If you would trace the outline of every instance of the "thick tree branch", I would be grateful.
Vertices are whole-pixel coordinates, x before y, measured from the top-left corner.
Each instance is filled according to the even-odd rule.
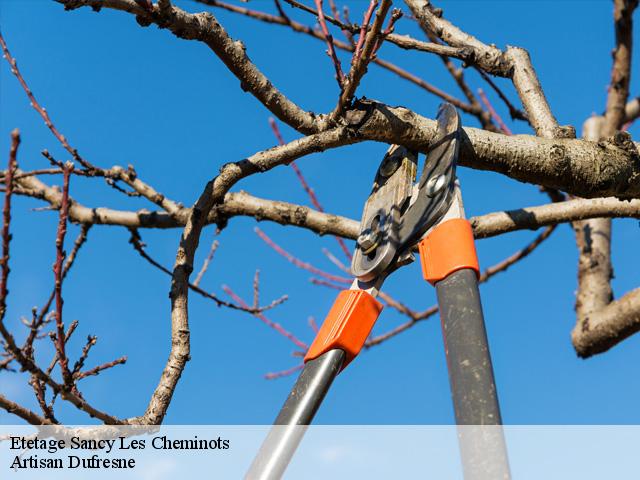
[[[604,351],[640,329],[640,305],[635,297],[640,296],[640,289],[625,295],[622,299],[612,303],[613,293],[610,282],[613,276],[611,257],[611,238],[612,230],[611,219],[599,218],[576,224],[576,238],[580,251],[578,278],[579,284],[576,303],[577,322],[572,334],[572,341],[579,356],[585,357]],[[616,44],[613,54],[613,62],[611,78],[604,117],[593,117],[585,122],[585,138],[592,139],[602,138],[615,134],[627,119],[627,104],[631,71],[632,31],[632,15],[638,4],[638,0],[614,0],[614,19]]]
[[[549,138],[557,137],[558,124],[549,106],[527,51],[517,47],[508,47],[504,52],[493,45],[487,45],[476,38],[460,29],[441,17],[441,12],[435,10],[428,0],[404,0],[407,4],[425,31],[434,33],[446,43],[454,47],[471,49],[473,53],[466,63],[475,65],[486,72],[495,75],[511,78],[526,111],[529,121],[536,131],[537,135]]]
[[[287,27],[296,32],[308,35],[319,40],[324,41],[322,33],[292,19],[242,7],[215,0],[196,0],[200,3],[221,8],[236,13],[264,22]],[[376,56],[371,62],[394,73],[404,79],[408,81],[454,105],[462,111],[478,116],[483,114],[481,107],[469,104],[432,85],[416,75],[388,61]],[[415,49],[432,53],[438,53],[458,57],[456,53],[459,49],[433,43],[420,42],[401,35],[390,34],[385,36],[385,40],[394,43],[402,48]],[[355,52],[355,45],[334,39],[334,47],[350,52]],[[308,11],[315,14],[315,10],[309,8]],[[331,17],[324,16],[329,22]],[[345,27],[349,25],[339,23]]]
[[[576,294],[576,310],[577,322],[576,331],[581,331],[580,324],[588,319],[590,314],[601,309],[610,303],[613,298],[613,294],[610,282],[613,275],[611,256],[611,243],[612,225],[611,218],[593,218],[582,221],[578,221],[573,223],[578,251],[578,286]],[[585,122],[583,128],[583,137],[588,140],[596,141],[600,139],[604,130],[605,117],[593,116]]]
[[[587,199],[578,199],[509,211],[491,213],[469,219],[474,227],[474,237],[479,238],[486,238],[517,230],[534,229],[559,223],[567,223],[582,219],[602,217],[613,218],[625,217],[640,218],[640,200],[623,201],[610,197],[611,198]]]
[[[640,200],[622,200],[610,198],[578,199],[545,205],[493,213],[471,218],[476,238],[485,238],[523,229],[535,229],[554,224],[599,217],[620,218],[640,218]],[[329,234],[351,239],[356,239],[358,232],[358,221],[341,216],[320,212],[305,206],[255,197],[245,192],[240,191],[226,194],[223,204],[214,207],[206,220],[207,224],[222,223],[235,216],[251,216],[259,221],[266,220],[281,224],[300,227],[322,235]],[[136,228],[159,228],[164,229],[184,226],[191,212],[191,208],[184,208],[173,217],[164,212],[139,212],[85,207],[74,201],[70,211],[70,220],[76,223],[109,225]],[[53,208],[60,208],[60,192],[32,177],[23,177],[20,182],[27,181],[32,188],[15,191],[16,194],[27,195],[49,201]]]
[[[190,357],[190,336],[188,310],[189,277],[193,270],[193,261],[199,242],[201,233],[210,212],[215,205],[223,203],[228,190],[241,179],[253,174],[266,171],[312,152],[344,144],[348,130],[342,126],[322,133],[309,136],[256,154],[239,162],[227,164],[221,168],[219,175],[207,183],[203,192],[192,208],[181,238],[174,265],[170,295],[171,301],[171,350],[159,383],[152,395],[145,413],[142,417],[131,419],[131,423],[160,424],[165,416],[177,384]]]
[[[580,357],[586,358],[596,354],[604,352],[640,330],[640,287],[626,294],[619,299],[611,302],[604,308],[591,314],[577,325],[572,334],[573,345]]]

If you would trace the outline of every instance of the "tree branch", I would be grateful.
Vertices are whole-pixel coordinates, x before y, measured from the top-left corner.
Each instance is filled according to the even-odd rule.
[[[195,0],[201,3],[220,8],[268,23],[288,27],[296,32],[306,34],[323,42],[324,38],[321,33],[305,25],[288,18],[280,17],[264,12],[249,9],[216,0]],[[474,115],[482,114],[481,108],[470,105],[432,85],[411,72],[401,68],[395,64],[376,56],[371,62],[386,69],[408,81],[454,105],[461,110]],[[385,39],[403,48],[410,49],[416,49],[433,53],[447,53],[455,56],[457,49],[443,45],[421,42],[401,35],[389,34]],[[355,52],[355,45],[334,39],[334,47],[350,52]],[[306,7],[310,13],[316,14],[316,10]],[[331,17],[325,16],[328,22]],[[346,27],[349,25],[340,23]],[[429,47],[419,48],[425,45]]]
[[[488,73],[504,77],[511,78],[527,113],[528,119],[538,135],[549,138],[557,137],[558,124],[548,104],[527,51],[518,47],[508,47],[504,52],[492,45],[487,45],[452,24],[435,13],[433,8],[428,0],[404,0],[407,4],[425,31],[434,33],[446,43],[454,47],[471,49],[473,53],[465,63],[475,65]]]
[[[342,115],[349,106],[351,101],[362,78],[366,74],[368,65],[371,60],[380,37],[380,33],[386,16],[391,4],[391,0],[382,0],[380,7],[377,11],[371,28],[365,35],[361,32],[353,57],[351,69],[344,82],[344,86],[335,109],[329,116],[329,122],[333,122]],[[377,4],[377,0],[372,0],[370,7],[367,13],[370,17],[370,13]]]
[[[610,218],[599,218],[575,224],[576,238],[580,251],[578,275],[578,289],[576,303],[577,322],[572,334],[572,340],[578,354],[583,358],[606,350],[640,329],[640,323],[636,321],[640,316],[640,304],[636,304],[636,298],[639,294],[639,290],[630,293],[614,303],[611,282],[613,271],[611,256],[611,242],[612,226]],[[631,71],[632,27],[632,15],[638,4],[638,0],[614,0],[614,16],[616,44],[613,54],[613,62],[611,78],[604,117],[592,117],[584,123],[585,138],[594,140],[615,134],[623,125],[625,121]],[[615,312],[615,316],[611,316],[611,312]]]
[[[41,417],[34,412],[8,399],[1,394],[0,395],[0,407],[7,411],[8,413],[16,415],[32,425],[50,425],[54,424],[53,422],[42,417]]]
[[[202,229],[211,210],[217,205],[221,204],[230,188],[241,179],[253,174],[266,171],[310,153],[343,144],[348,130],[342,126],[310,136],[256,154],[239,162],[227,164],[221,168],[219,175],[207,183],[203,192],[192,208],[181,238],[172,275],[171,297],[171,350],[159,383],[152,395],[144,416],[129,420],[133,423],[152,424],[160,424],[165,416],[177,384],[190,357],[190,334],[187,309],[189,286],[189,277],[193,270],[193,261],[199,242]]]

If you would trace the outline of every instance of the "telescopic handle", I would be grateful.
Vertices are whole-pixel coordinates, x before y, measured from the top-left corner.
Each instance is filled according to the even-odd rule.
[[[364,290],[353,289],[342,291],[338,296],[312,344],[305,356],[305,366],[245,477],[246,480],[276,480],[281,478],[304,435],[306,428],[311,422],[336,376],[358,355],[382,309],[382,305],[370,294]]]
[[[455,416],[458,427],[459,440],[465,480],[506,480],[510,478],[508,461],[496,388],[478,287],[479,268],[471,225],[464,218],[455,218],[443,222],[432,230],[419,244],[419,248],[423,273],[426,280],[436,287]]]
[[[462,269],[451,274],[436,284],[450,383],[459,438],[465,480],[508,480],[510,476],[507,452],[502,428],[500,426],[502,422],[481,304],[476,273],[470,269]]]
[[[245,477],[246,480],[277,480],[281,478],[296,450],[306,430],[305,426],[310,424],[333,381],[341,369],[345,356],[343,350],[333,349],[313,360],[307,362],[287,399]]]

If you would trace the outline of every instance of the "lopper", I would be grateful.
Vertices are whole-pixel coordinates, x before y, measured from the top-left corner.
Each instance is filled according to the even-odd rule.
[[[465,479],[509,479],[509,467],[501,428],[481,428],[470,430],[463,426],[491,426],[502,425],[478,288],[479,268],[471,225],[465,218],[459,182],[456,177],[456,164],[459,156],[462,131],[458,114],[452,105],[444,102],[438,111],[436,136],[430,147],[420,179],[414,184],[417,172],[417,154],[402,146],[391,146],[377,171],[372,191],[364,207],[357,243],[352,263],[352,272],[356,278],[350,288],[340,292],[304,359],[305,365],[245,478],[252,480],[280,479],[305,432],[304,425],[309,425],[336,376],[359,354],[383,307],[376,297],[385,279],[397,269],[413,261],[416,247],[419,253],[424,278],[436,288],[463,467]]]

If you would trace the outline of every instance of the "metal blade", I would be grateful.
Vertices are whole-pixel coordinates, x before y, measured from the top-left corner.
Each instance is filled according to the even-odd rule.
[[[451,104],[445,103],[440,107],[437,117],[437,129],[436,136],[427,155],[423,171],[410,205],[403,217],[398,234],[398,240],[405,250],[412,248],[420,239],[425,232],[439,220],[446,213],[453,198],[455,179],[455,172],[460,140],[460,120],[456,110]]]
[[[359,280],[368,282],[380,275],[387,269],[396,257],[398,246],[397,231],[400,224],[401,215],[409,200],[417,170],[417,155],[402,146],[394,145],[389,148],[377,172],[372,191],[365,205],[360,226],[360,233],[352,263],[352,272]]]

